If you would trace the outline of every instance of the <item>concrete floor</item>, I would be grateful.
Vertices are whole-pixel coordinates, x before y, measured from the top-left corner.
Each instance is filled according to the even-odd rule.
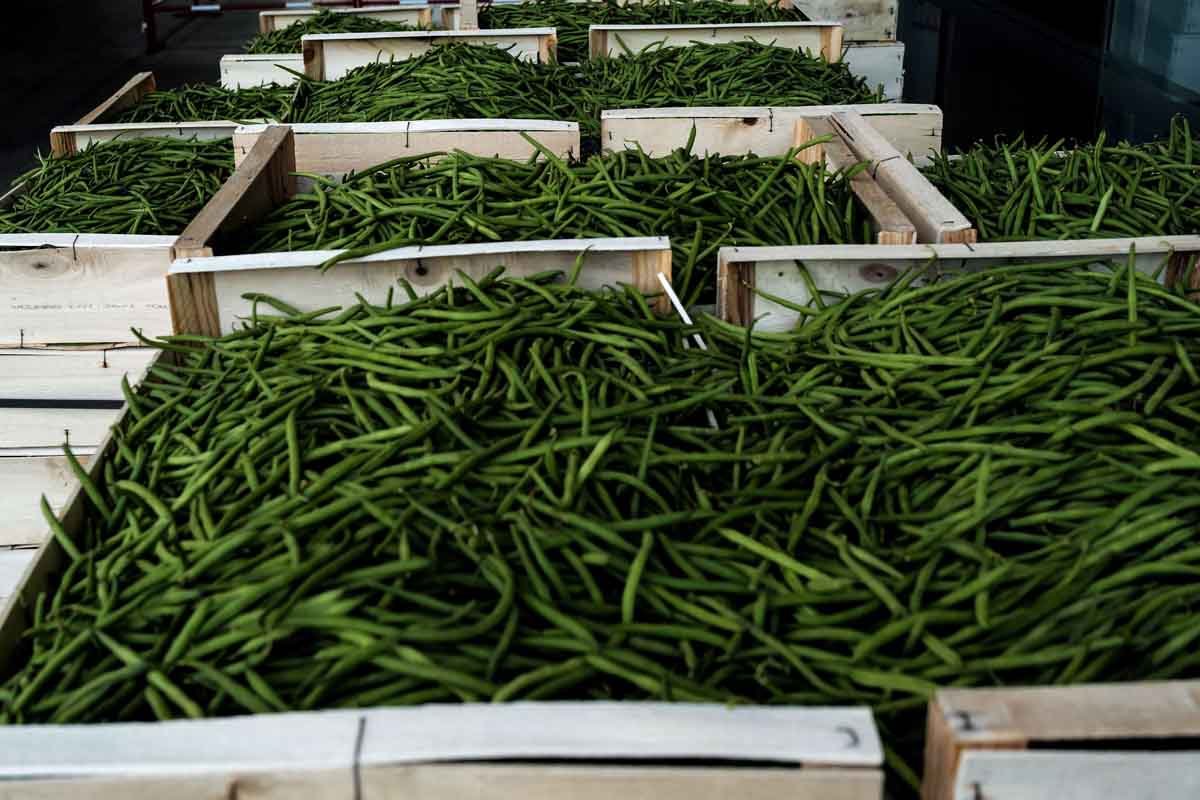
[[[54,125],[71,124],[108,97],[137,71],[153,70],[160,88],[168,88],[191,82],[217,82],[219,56],[240,51],[242,44],[257,32],[257,13],[239,12],[195,18],[158,15],[159,35],[166,45],[154,55],[146,55],[139,0],[8,0],[5,4],[5,42],[8,52],[0,76],[0,105],[6,112],[0,126],[0,188],[6,188],[14,178],[34,165],[37,151],[47,151],[49,131]]]

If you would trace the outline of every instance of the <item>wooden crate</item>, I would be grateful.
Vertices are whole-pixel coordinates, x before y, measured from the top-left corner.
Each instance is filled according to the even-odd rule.
[[[601,144],[605,148],[639,147],[649,155],[662,157],[686,142],[693,128],[696,132],[693,152],[730,154],[751,153],[765,156],[784,154],[794,143],[796,122],[805,117],[823,117],[840,112],[853,112],[861,115],[896,149],[919,165],[930,163],[929,153],[941,151],[943,111],[935,105],[911,104],[857,104],[836,106],[767,107],[684,107],[606,110],[601,113]]]
[[[492,119],[467,119],[463,120],[423,120],[406,122],[352,123],[303,123],[290,126],[294,136],[296,170],[300,172],[339,175],[399,157],[457,150],[477,154],[524,160],[537,151],[525,136],[531,136],[552,152],[564,158],[580,154],[580,135],[578,123],[561,121]],[[236,129],[233,139],[235,163],[240,166],[260,137],[273,126],[255,125]]]
[[[324,251],[243,255],[226,251],[224,243],[234,230],[261,217],[296,193],[295,166],[297,136],[286,126],[273,126],[260,134],[234,174],[178,239],[168,282],[174,331],[214,335],[230,330],[251,308],[241,296],[247,292],[261,292],[275,296],[299,308],[311,309],[355,301],[355,293],[382,303],[403,276],[418,291],[434,291],[460,271],[478,277],[502,263],[513,273],[529,274],[557,268],[569,272],[583,253],[582,285],[595,288],[627,282],[647,292],[659,293],[658,272],[670,277],[670,248],[667,239],[653,238],[509,242],[400,248],[338,265],[326,273],[314,268],[335,253]],[[341,161],[338,165],[361,169],[376,164],[381,153],[372,151],[359,163]]]
[[[415,27],[430,28],[433,23],[433,7],[429,5],[405,5],[389,7],[331,9],[334,13],[347,14],[368,18],[383,22],[407,24]],[[321,9],[287,9],[281,10],[261,11],[259,15],[259,33],[267,34],[310,19],[320,13]]]
[[[52,155],[59,157],[74,154],[93,144],[119,139],[151,137],[210,140],[230,137],[239,123],[232,121],[205,121],[146,123],[118,123],[114,121],[119,113],[135,106],[157,87],[153,72],[142,72],[135,75],[107,99],[73,125],[57,126],[50,131],[50,146]]]
[[[1194,798],[1200,794],[1200,680],[1038,688],[940,690],[929,704],[922,800],[1082,800],[1101,797]]]
[[[971,222],[925,178],[923,174],[864,117],[852,111],[838,111],[823,117],[801,117],[796,124],[796,138],[798,142],[808,141],[820,136],[832,137],[852,153],[852,161],[870,163],[870,175],[916,226],[918,243],[971,243],[976,241],[976,233]],[[818,146],[802,153],[802,157],[818,158],[822,151]]]
[[[379,61],[400,60],[420,55],[441,44],[456,42],[505,48],[516,58],[545,63],[556,57],[556,33],[554,28],[524,28],[516,29],[359,33],[308,35],[303,37],[303,71],[308,77],[319,80],[333,80],[341,77],[354,68]]]
[[[724,248],[718,254],[717,291],[717,313],[722,319],[767,332],[790,330],[800,322],[800,315],[764,295],[782,298],[790,304],[804,306],[812,297],[796,266],[803,263],[819,291],[847,293],[883,288],[904,271],[921,268],[933,262],[940,271],[982,269],[995,265],[1089,259],[1121,262],[1128,258],[1131,247],[1136,247],[1137,268],[1150,273],[1169,260],[1169,277],[1195,275],[1200,267],[1200,236],[1177,236],[1063,241],[895,246],[872,245]]]
[[[851,42],[843,44],[845,32],[840,23],[814,21],[789,23],[775,22],[756,23],[669,25],[592,25],[589,29],[589,50],[592,58],[623,56],[625,51],[621,43],[634,52],[660,41],[674,47],[687,46],[698,42],[709,43],[751,41],[793,49],[805,48],[831,61],[843,60],[853,74],[863,77],[872,88],[882,87],[885,100],[899,100],[903,93],[904,44],[895,42]]]

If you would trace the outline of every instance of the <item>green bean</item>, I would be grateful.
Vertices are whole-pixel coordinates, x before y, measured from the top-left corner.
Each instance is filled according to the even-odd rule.
[[[182,232],[233,171],[233,153],[228,139],[207,141],[143,138],[97,144],[79,153],[60,158],[41,158],[38,166],[17,178],[13,185],[25,185],[8,208],[0,209],[0,233],[66,233],[176,235]]]
[[[1194,234],[1200,226],[1200,166],[1193,161],[1193,135],[1185,117],[1174,119],[1168,138],[1141,145],[1107,145],[1103,135],[1093,144],[1063,151],[1060,142],[1026,143],[1021,137],[1012,143],[978,144],[954,160],[939,154],[924,172],[930,181],[966,212],[984,241],[1103,238]]]
[[[419,30],[423,28],[396,21],[383,20],[361,14],[341,13],[328,9],[321,9],[315,15],[270,32],[260,33],[246,43],[245,52],[250,54],[298,53],[302,51],[301,40],[303,36],[313,34],[401,31]]]
[[[1121,263],[1011,264],[959,275],[904,275],[888,288],[812,305],[797,330],[760,336],[701,315],[692,326],[652,316],[632,289],[585,292],[551,275],[506,281],[496,273],[414,299],[312,313],[264,302],[244,328],[219,338],[168,339],[179,362],[158,367],[136,392],[103,475],[94,475],[80,526],[56,531],[69,557],[39,600],[11,670],[0,681],[0,722],[108,721],[455,700],[646,699],[741,703],[871,704],[895,765],[920,753],[921,703],[935,688],[1197,677],[1195,601],[1200,575],[1200,501],[1186,491],[1200,463],[1199,388],[1187,378],[1200,306]],[[641,204],[644,173],[614,161],[607,175]],[[1118,319],[1136,342],[1093,324]],[[532,181],[557,174],[543,162]],[[698,334],[709,349],[684,346]]]

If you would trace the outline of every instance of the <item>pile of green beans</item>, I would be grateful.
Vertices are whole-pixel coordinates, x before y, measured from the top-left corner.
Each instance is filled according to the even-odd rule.
[[[275,85],[234,90],[211,84],[189,84],[170,90],[160,90],[149,93],[136,105],[122,112],[114,121],[120,123],[180,122],[228,120],[233,121],[269,120],[288,123],[296,87]]]
[[[1021,138],[1012,143],[979,144],[953,160],[942,154],[923,172],[974,223],[982,241],[995,241],[1132,237],[1158,235],[1190,235],[1200,232],[1200,140],[1194,138],[1185,117],[1174,120],[1168,139],[1143,145],[1124,143],[1108,145],[1103,134],[1094,144],[1063,151],[1063,141],[1026,144]]]
[[[685,302],[713,301],[717,250],[726,245],[744,246],[870,242],[873,238],[869,217],[849,188],[848,172],[828,172],[823,164],[808,165],[795,160],[795,151],[776,157],[732,156],[695,157],[682,149],[667,157],[651,158],[636,150],[595,156],[582,163],[567,163],[547,152],[542,159],[521,162],[456,153],[409,157],[371,168],[340,182],[312,174],[313,188],[281,205],[245,234],[242,253],[346,248],[345,258],[417,244],[668,235],[672,241],[675,287]]]
[[[245,53],[254,54],[296,53],[303,51],[301,39],[304,35],[338,33],[405,31],[420,30],[420,28],[404,23],[388,21],[352,13],[339,13],[326,9],[318,12],[315,16],[274,31],[257,34],[245,46]]]
[[[468,281],[418,300],[302,313],[261,297],[252,326],[219,339],[176,340],[180,366],[159,365],[135,395],[98,481],[82,478],[89,505],[79,531],[53,530],[66,555],[65,572],[35,599],[17,667],[0,685],[2,723],[112,721],[452,701],[543,699],[650,699],[730,703],[871,704],[884,731],[893,778],[915,779],[905,761],[919,744],[925,702],[937,686],[1037,685],[1200,677],[1200,499],[1192,489],[1200,462],[1200,306],[1127,267],[1060,263],[1009,266],[918,284],[910,273],[887,288],[804,309],[806,323],[793,333],[758,336],[706,317],[694,328],[656,317],[633,291],[591,293],[545,279]],[[693,331],[706,339],[707,351],[683,341]]]
[[[747,4],[738,4],[714,0],[654,0],[621,4],[613,0],[601,2],[571,2],[567,0],[528,0],[528,2],[493,4],[480,8],[480,23],[483,28],[515,28],[548,26],[556,28],[558,59],[563,62],[583,61],[589,58],[589,26],[595,24],[707,24],[804,21],[808,18],[798,10],[780,8],[777,3],[754,0]]]
[[[553,64],[541,64],[518,59],[499,47],[458,44],[440,45],[417,57],[393,63],[378,63],[356,68],[338,80],[328,82],[303,80],[298,94],[299,100],[292,122],[368,122],[423,119],[520,118],[573,120],[595,118],[590,127],[598,137],[598,114],[581,111],[577,74],[573,69]]]
[[[202,141],[155,138],[141,138],[94,145],[77,154],[61,158],[40,158],[38,166],[17,178],[13,186],[26,185],[8,208],[0,209],[0,233],[65,233],[179,235],[233,172],[233,152],[229,139]]]
[[[686,47],[650,46],[635,54],[617,58],[596,59],[581,66],[581,82],[588,104],[597,116],[603,109],[687,106],[768,106],[882,103],[882,93],[869,87],[864,79],[854,76],[844,62],[831,63],[802,51],[749,42],[723,44],[696,44]]]

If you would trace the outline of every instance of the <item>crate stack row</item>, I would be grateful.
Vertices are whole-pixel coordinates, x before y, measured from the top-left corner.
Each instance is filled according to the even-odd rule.
[[[940,109],[900,102],[903,45],[894,41],[895,3],[693,4],[636,6],[538,1],[526,4],[401,6],[329,13],[263,12],[260,37],[220,64],[221,84],[163,91],[140,73],[84,119],[50,132],[50,156],[0,200],[5,382],[0,405],[1,575],[20,571],[0,618],[0,775],[31,796],[233,796],[406,797],[848,798],[891,796],[1025,798],[1096,789],[1199,791],[1200,682],[1192,681],[1014,689],[1012,674],[1063,683],[1195,677],[1195,630],[1177,619],[1198,574],[1175,519],[1193,506],[1176,499],[1142,531],[1125,532],[1143,494],[1133,493],[1094,547],[1147,548],[1161,560],[1127,567],[1085,553],[1058,585],[1001,549],[1034,541],[985,514],[1010,500],[1006,468],[1056,454],[1015,440],[1055,433],[1027,423],[1005,432],[974,424],[976,398],[1077,378],[1036,364],[1027,378],[988,372],[949,417],[917,410],[949,389],[915,372],[975,365],[923,338],[980,308],[964,298],[926,330],[920,289],[880,355],[863,362],[878,335],[834,333],[839,297],[857,292],[889,319],[894,294],[954,274],[1111,269],[1106,300],[1038,295],[1051,305],[1044,356],[1099,323],[1130,344],[1087,362],[1145,367],[1121,399],[1188,414],[1189,348],[1152,339],[1188,331],[1200,251],[1200,144],[1182,124],[1156,146],[982,146],[958,158],[942,155]],[[1163,454],[1145,491],[1171,492],[1176,471],[1200,469],[1189,447],[1118,405],[1062,429],[1080,438],[1109,423]],[[599,293],[561,317],[579,349],[549,354],[554,333],[507,305],[497,266],[528,305],[556,309],[555,271],[588,292],[631,286],[641,319]],[[674,334],[704,367],[699,411],[653,353]],[[1114,591],[1162,584],[1162,600],[1136,613],[1105,593],[1095,616],[1070,610],[1086,582]],[[838,409],[856,381],[898,404],[868,435]],[[1016,624],[1002,591],[1060,599],[1071,624]],[[889,472],[941,452],[955,453],[943,491],[904,483]],[[965,352],[993,352],[1023,317],[996,300]],[[318,412],[280,402],[313,367],[339,402]],[[490,470],[497,481],[473,514],[454,491]],[[632,462],[615,460],[653,402],[662,406]],[[856,368],[832,381],[805,353],[821,349]],[[1137,637],[1158,642],[1143,673],[1122,663]],[[423,323],[408,336],[383,324],[407,301]],[[1047,526],[1085,516],[1074,507],[1027,512]],[[618,381],[594,365],[611,346],[627,376]],[[902,553],[877,534],[919,536],[930,538]],[[975,500],[954,513],[930,514],[969,489]],[[1108,630],[1127,613],[1156,631]],[[1103,740],[1154,741],[1115,756]],[[872,446],[901,448],[865,473]],[[308,339],[306,315],[337,320]],[[759,485],[769,470],[791,481],[778,491]],[[420,337],[460,325],[441,346]],[[577,64],[558,57],[568,32]],[[805,340],[806,319],[831,332]],[[155,497],[172,480],[182,495]],[[121,540],[102,538],[122,518]]]

